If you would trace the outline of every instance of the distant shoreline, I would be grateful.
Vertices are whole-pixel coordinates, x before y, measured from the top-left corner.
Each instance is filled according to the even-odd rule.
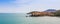
[[[60,17],[60,16],[36,16],[39,17]],[[25,16],[28,17],[37,17],[35,16]]]

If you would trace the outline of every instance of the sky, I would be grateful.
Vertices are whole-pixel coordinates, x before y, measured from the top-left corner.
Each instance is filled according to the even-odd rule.
[[[59,10],[60,8],[60,0],[0,0],[0,13],[26,13],[32,11],[43,11],[49,9],[55,9]]]

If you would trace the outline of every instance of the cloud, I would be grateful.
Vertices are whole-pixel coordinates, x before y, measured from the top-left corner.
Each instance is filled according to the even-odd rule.
[[[31,0],[16,0],[16,3],[27,3],[33,1]]]
[[[27,5],[31,4],[34,0],[17,0],[13,3],[15,3],[19,6],[20,4],[20,6]]]

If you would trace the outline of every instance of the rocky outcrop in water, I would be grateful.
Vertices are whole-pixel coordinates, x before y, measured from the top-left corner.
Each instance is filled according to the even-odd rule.
[[[35,11],[37,12],[31,12],[26,14],[32,14],[29,16],[36,16],[34,17],[41,16],[54,16],[54,14],[50,12],[39,12]]]
[[[38,11],[34,11],[27,13],[29,16],[33,17],[45,16],[53,16],[60,17],[60,10],[52,10],[50,9],[42,12]],[[29,14],[30,14],[31,15],[29,15]]]

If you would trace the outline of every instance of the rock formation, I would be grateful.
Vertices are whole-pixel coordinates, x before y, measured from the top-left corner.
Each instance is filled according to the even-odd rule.
[[[33,11],[26,14],[31,14],[29,15],[33,17],[44,16],[54,16],[54,12],[56,12],[56,10],[54,9],[48,9],[48,10],[41,12],[37,11]]]
[[[31,12],[27,14],[32,14],[29,16],[37,16],[35,17],[40,16],[54,16],[54,14],[49,12]]]

